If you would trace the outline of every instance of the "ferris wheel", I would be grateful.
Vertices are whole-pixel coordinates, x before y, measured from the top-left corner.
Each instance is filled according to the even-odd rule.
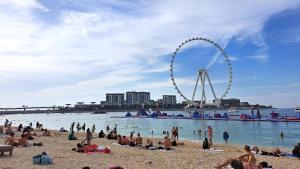
[[[189,106],[193,105],[194,106],[200,106],[201,109],[205,105],[213,105],[219,107],[221,103],[221,101],[228,93],[231,87],[232,83],[232,66],[230,60],[228,56],[222,47],[215,42],[207,38],[198,37],[194,37],[183,42],[178,46],[172,56],[170,67],[170,76],[174,87],[178,94],[186,100]],[[210,44],[216,48],[224,58],[227,65],[228,73],[228,79],[225,91],[223,93],[220,97],[217,97],[209,76],[207,68],[200,68],[197,73],[197,78],[192,95],[192,98],[190,99],[185,96],[178,87],[175,80],[174,73],[174,67],[175,59],[180,49],[188,43],[192,42],[193,41],[202,41]],[[214,99],[211,104],[207,103],[207,101],[205,89],[206,79],[207,79],[210,88],[213,95]],[[194,100],[197,89],[198,87],[199,81],[200,79],[201,91],[201,98],[200,105]]]

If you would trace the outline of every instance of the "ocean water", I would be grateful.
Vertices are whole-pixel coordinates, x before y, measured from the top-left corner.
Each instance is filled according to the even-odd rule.
[[[199,120],[179,119],[164,119],[142,118],[110,118],[113,116],[124,116],[127,112],[111,112],[107,114],[75,113],[70,113],[62,114],[58,113],[54,114],[20,114],[0,116],[0,124],[4,123],[5,119],[12,121],[14,126],[21,123],[27,126],[29,122],[33,122],[33,127],[37,121],[43,124],[45,128],[52,129],[59,129],[64,126],[68,131],[72,122],[78,122],[82,125],[85,121],[87,127],[91,128],[94,123],[96,126],[96,131],[99,132],[102,128],[105,132],[106,125],[110,125],[111,130],[117,123],[118,133],[129,135],[130,132],[140,132],[142,136],[152,137],[152,130],[153,132],[153,137],[163,137],[163,131],[171,130],[173,126],[179,126],[179,139],[200,141],[204,140],[204,133],[207,129],[207,126],[212,126],[214,135],[213,140],[217,143],[223,143],[223,133],[225,129],[229,132],[229,143],[241,145],[247,144],[252,146],[254,145],[270,147],[278,146],[291,149],[296,143],[300,142],[300,123],[290,122],[262,122],[230,121]],[[288,115],[297,116],[293,109],[274,109],[281,115]],[[270,109],[268,110],[261,110],[262,116],[267,116],[273,111]],[[190,115],[186,112],[165,112],[169,114],[180,114]],[[236,114],[246,113],[250,114],[252,110],[241,110]],[[201,135],[193,132],[199,130],[200,128],[203,132]],[[284,138],[279,137],[282,130],[284,133]],[[224,113],[224,111],[217,111],[220,113]],[[207,111],[206,113],[216,113]]]

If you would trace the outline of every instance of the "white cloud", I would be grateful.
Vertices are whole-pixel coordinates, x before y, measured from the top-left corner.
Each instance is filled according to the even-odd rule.
[[[0,103],[4,105],[20,105],[25,103],[30,104],[62,104],[66,102],[74,102],[80,99],[104,99],[104,91],[116,90],[123,91],[131,89],[137,84],[146,85],[150,80],[161,86],[154,77],[156,72],[167,72],[168,62],[162,61],[161,57],[171,53],[181,41],[194,36],[202,36],[211,38],[217,42],[234,37],[255,39],[260,33],[265,22],[271,15],[299,5],[299,1],[291,1],[287,3],[283,1],[244,1],[240,2],[230,1],[221,4],[216,1],[159,1],[130,3],[117,1],[104,2],[111,6],[110,10],[103,10],[104,6],[91,6],[81,1],[74,2],[78,7],[82,6],[87,7],[91,11],[72,11],[65,9],[56,15],[59,21],[54,23],[46,21],[52,18],[42,17],[36,17],[36,10],[39,10],[39,15],[53,12],[53,10],[34,1],[13,0],[13,1],[0,1],[0,76],[1,80],[0,89]],[[114,6],[136,12],[126,13],[122,10],[115,10]],[[147,77],[151,74],[151,78]]]
[[[248,58],[256,60],[261,63],[268,63],[269,62],[269,58],[270,56],[266,54],[257,54],[259,55],[255,55],[247,56]]]

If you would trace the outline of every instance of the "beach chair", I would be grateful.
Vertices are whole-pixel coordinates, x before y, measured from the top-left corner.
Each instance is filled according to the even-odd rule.
[[[9,152],[9,155],[12,156],[12,152],[14,147],[10,145],[0,145],[0,154],[3,155],[4,155],[4,152]]]

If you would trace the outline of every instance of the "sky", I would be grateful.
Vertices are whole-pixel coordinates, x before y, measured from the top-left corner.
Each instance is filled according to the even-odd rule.
[[[170,80],[169,66],[172,54],[183,41],[195,37],[203,37],[211,39],[224,48],[231,61],[233,69],[233,81],[232,86],[226,98],[237,98],[255,104],[272,105],[276,107],[293,107],[300,106],[300,19],[300,0],[249,0],[241,1],[229,0],[225,3],[215,0],[154,0],[150,1],[138,0],[131,0],[125,1],[115,0],[0,0],[0,107],[14,107],[24,105],[34,106],[63,105],[67,103],[73,104],[80,101],[87,102],[105,100],[105,93],[123,93],[127,91],[150,91],[152,99],[159,99],[164,94],[177,94]],[[227,85],[228,79],[228,68],[224,59],[213,46],[204,42],[198,41],[189,43],[181,48],[175,60],[174,67],[175,80],[179,87],[186,96],[190,98],[194,87],[198,69],[207,68],[218,98],[222,95]],[[200,90],[197,90],[197,97],[200,97]],[[179,95],[177,101],[184,101]],[[210,91],[206,84],[208,96]]]

